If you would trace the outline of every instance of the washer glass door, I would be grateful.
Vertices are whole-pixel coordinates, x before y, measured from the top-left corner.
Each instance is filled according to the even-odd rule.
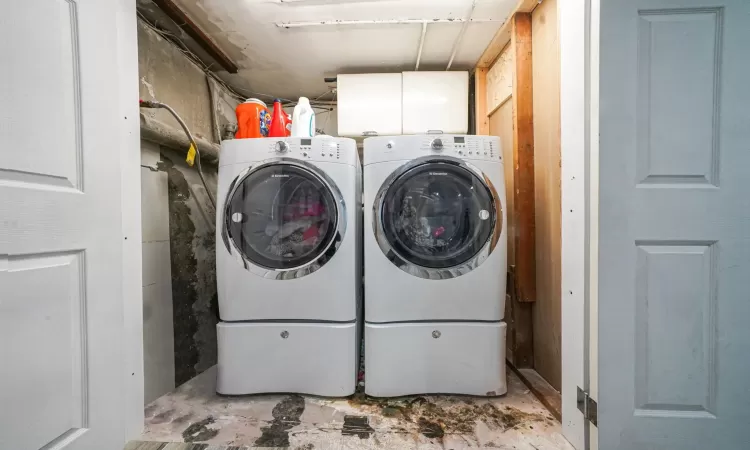
[[[330,185],[308,167],[293,163],[273,163],[252,170],[237,182],[227,198],[225,224],[228,236],[247,262],[261,268],[272,270],[289,270],[310,264],[323,256],[335,241],[339,240],[337,225],[339,218],[338,203]]]
[[[472,168],[462,161],[449,159],[433,160],[409,165],[384,185],[381,191],[379,205],[380,232],[379,241],[381,247],[396,265],[411,265],[429,269],[447,269],[473,263],[469,270],[478,265],[477,256],[484,252],[487,256],[494,246],[495,227],[500,209],[491,187],[478,170]],[[448,276],[456,276],[462,273],[456,273]]]

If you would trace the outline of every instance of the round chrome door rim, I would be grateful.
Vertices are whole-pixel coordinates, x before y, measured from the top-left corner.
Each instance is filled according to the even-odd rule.
[[[344,199],[339,189],[330,177],[318,167],[305,161],[281,157],[261,161],[242,170],[234,179],[230,185],[222,207],[222,215],[221,236],[227,251],[247,270],[264,278],[282,280],[297,279],[315,272],[328,262],[335,254],[343,241],[346,230],[346,207]],[[276,165],[289,165],[298,167],[308,172],[319,180],[331,193],[334,198],[337,212],[336,219],[336,228],[333,238],[315,259],[303,265],[287,269],[276,269],[259,265],[248,259],[229,236],[228,231],[230,201],[245,179],[260,169]]]
[[[502,230],[502,205],[495,188],[489,178],[480,169],[465,161],[454,157],[427,155],[413,160],[401,166],[389,175],[380,187],[373,204],[373,229],[377,243],[384,254],[391,262],[405,272],[418,277],[428,279],[451,279],[465,274],[475,269],[485,261],[496,247]],[[490,192],[495,211],[492,218],[492,233],[479,251],[470,259],[456,266],[445,268],[431,268],[412,263],[395,251],[386,237],[382,222],[382,214],[385,195],[396,180],[410,170],[428,163],[445,163],[452,164],[470,172],[483,182]]]

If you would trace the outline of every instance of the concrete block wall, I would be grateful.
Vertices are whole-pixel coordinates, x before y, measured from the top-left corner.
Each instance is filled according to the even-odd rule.
[[[174,340],[172,285],[170,255],[170,239],[168,185],[168,174],[158,169],[161,158],[159,145],[145,141],[141,141],[141,187],[143,269],[143,296],[144,370],[145,384],[144,389],[145,403],[149,403],[175,387]]]
[[[195,137],[211,140],[215,138],[212,125],[209,86],[205,73],[172,43],[161,36],[139,20],[138,25],[139,83],[140,98],[146,100],[157,100],[172,106],[188,124]],[[140,112],[178,129],[179,125],[167,111],[155,109],[145,109]]]
[[[216,338],[215,325],[218,319],[215,266],[214,210],[196,171],[185,163],[186,148],[172,148],[144,140],[141,145],[142,157],[141,179],[142,187],[144,359],[145,390],[144,403],[148,403],[216,364]],[[234,121],[234,109],[239,102],[221,86],[207,78],[206,74],[173,43],[165,39],[140,20],[138,26],[139,73],[140,95],[142,99],[161,101],[172,106],[185,121],[195,136],[218,144],[223,126]],[[141,109],[142,113],[182,133],[178,123],[164,110]],[[217,166],[204,163],[203,170],[210,188],[215,193]]]
[[[171,278],[173,311],[175,384],[180,385],[214,365],[217,357],[215,326],[218,320],[218,301],[216,283],[215,248],[215,212],[197,172],[185,163],[184,153],[162,147],[161,156],[163,168],[167,172]],[[216,193],[217,172],[215,167],[204,165],[204,176],[211,192]]]

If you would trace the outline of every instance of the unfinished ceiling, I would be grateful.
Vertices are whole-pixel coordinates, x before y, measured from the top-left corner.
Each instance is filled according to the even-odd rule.
[[[239,66],[239,73],[233,74],[214,68],[221,77],[244,93],[257,93],[293,99],[301,95],[316,97],[330,91],[323,79],[341,73],[392,72],[415,69],[423,30],[423,21],[427,21],[418,70],[445,70],[456,50],[450,69],[459,70],[472,68],[496,31],[506,19],[518,0],[172,0]]]

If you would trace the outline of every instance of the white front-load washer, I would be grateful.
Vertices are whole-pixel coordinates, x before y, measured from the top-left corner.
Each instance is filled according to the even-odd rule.
[[[504,168],[498,137],[455,135],[416,135],[367,138],[364,142],[365,339],[365,390],[368,395],[383,397],[427,393],[450,393],[488,396],[501,395],[506,392],[504,315],[507,257]]]
[[[223,140],[220,156],[216,224],[217,281],[220,321],[217,326],[218,352],[217,393],[229,395],[280,392],[293,392],[329,396],[345,396],[354,393],[358,368],[360,333],[358,327],[361,297],[361,169],[355,141],[341,138],[320,137],[316,138],[272,138]]]

